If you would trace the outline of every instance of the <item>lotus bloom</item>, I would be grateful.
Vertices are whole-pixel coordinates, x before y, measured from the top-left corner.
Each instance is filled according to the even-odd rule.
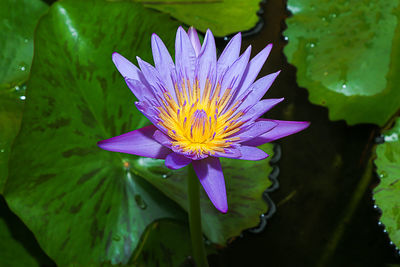
[[[284,99],[261,99],[280,72],[273,73],[254,81],[271,51],[272,45],[268,45],[250,61],[251,46],[240,56],[241,36],[240,32],[232,38],[218,59],[213,34],[207,29],[203,44],[200,43],[196,30],[191,27],[187,34],[181,26],[176,33],[175,54],[175,65],[164,43],[156,34],[152,34],[151,43],[155,67],[137,57],[139,68],[117,53],[113,53],[112,60],[137,99],[136,106],[153,124],[97,143],[102,149],[159,159],[165,159],[165,165],[171,169],[179,169],[191,163],[202,185],[211,201],[219,211],[226,213],[228,209],[224,177],[219,158],[222,157],[245,160],[262,160],[269,156],[257,146],[301,131],[308,126],[309,122],[283,121],[259,118],[259,117]]]

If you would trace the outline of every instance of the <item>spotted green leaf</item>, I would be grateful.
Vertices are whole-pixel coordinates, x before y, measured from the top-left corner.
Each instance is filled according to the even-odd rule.
[[[191,243],[189,229],[189,225],[181,222],[170,220],[161,220],[154,223],[149,227],[144,235],[143,242],[143,246],[135,252],[131,259],[130,263],[137,267],[158,266],[187,266],[183,263],[192,255],[191,248]],[[215,249],[210,245],[206,245],[206,252],[209,254],[215,253]]]
[[[381,220],[385,226],[391,240],[395,243],[397,247],[400,247],[400,138],[399,140],[400,132],[400,118],[397,118],[395,126],[390,130],[384,133],[384,137],[385,143],[378,145],[376,151],[377,158],[374,163],[377,167],[377,172],[380,177],[380,184],[374,189],[373,193],[376,203],[382,211],[382,215]]]
[[[39,19],[47,10],[48,6],[39,0],[4,0],[0,2],[0,93],[0,194],[7,176],[7,169],[10,147],[19,129],[22,114],[24,94],[24,86],[21,85],[26,81],[28,77],[33,54],[33,35],[35,27]]]
[[[25,96],[24,97],[25,90],[25,86],[17,86],[14,88],[7,89],[2,87],[0,90],[0,194],[3,190],[3,187],[8,175],[8,165],[9,155],[12,143],[20,127],[21,119]]]
[[[180,208],[137,175],[128,163],[136,157],[102,150],[95,145],[98,141],[144,126],[144,118],[134,106],[135,99],[112,63],[111,54],[117,51],[129,58],[139,55],[146,60],[151,59],[150,38],[153,32],[158,32],[169,48],[173,45],[178,24],[166,15],[145,8],[129,1],[122,2],[65,0],[53,4],[48,13],[40,20],[35,36],[35,55],[28,84],[27,99],[20,133],[16,138],[10,159],[9,176],[3,193],[10,207],[34,233],[40,245],[59,266],[65,266],[70,264],[99,266],[102,262],[127,263],[138,244],[142,234],[148,225],[158,219],[167,217],[178,218],[184,216]]]
[[[147,6],[169,14],[173,17],[181,21],[187,25],[195,27],[204,33],[209,27],[215,36],[225,36],[236,32],[248,30],[254,27],[259,20],[257,13],[260,8],[259,6],[260,0],[208,0],[192,1],[182,0],[174,1],[164,0],[156,1],[138,0],[138,2],[143,2]]]
[[[400,107],[400,78],[398,74],[400,70],[400,32],[399,19],[400,11],[399,0],[388,1],[384,0],[365,1],[289,0],[288,9],[294,14],[286,21],[288,28],[284,33],[289,42],[284,51],[289,61],[297,67],[297,80],[300,86],[308,89],[311,102],[328,107],[331,120],[345,119],[349,124],[364,123],[372,123],[383,125]]]
[[[263,192],[272,184],[268,177],[273,168],[268,164],[270,160],[254,161],[243,161],[223,158],[221,161],[226,183],[226,187],[229,209],[227,214],[220,213],[210,202],[203,189],[201,189],[201,204],[203,231],[210,241],[221,245],[225,245],[228,239],[238,236],[243,230],[249,228],[257,226],[260,222],[260,215],[266,212],[268,209],[266,202],[262,199]],[[186,210],[188,210],[188,203],[186,190],[187,184],[187,167],[181,169],[175,172],[169,171],[164,165],[164,161],[146,158],[142,158],[134,163],[135,168],[144,174],[145,179],[151,183]],[[264,144],[261,148],[270,155],[272,154],[272,144]]]

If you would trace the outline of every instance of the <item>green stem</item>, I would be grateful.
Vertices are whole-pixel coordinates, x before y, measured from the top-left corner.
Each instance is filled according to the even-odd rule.
[[[208,263],[204,246],[202,230],[201,222],[200,201],[200,190],[199,181],[194,171],[192,164],[191,163],[189,167],[188,180],[188,188],[189,210],[189,219],[190,231],[192,247],[193,256],[197,267],[208,267]]]

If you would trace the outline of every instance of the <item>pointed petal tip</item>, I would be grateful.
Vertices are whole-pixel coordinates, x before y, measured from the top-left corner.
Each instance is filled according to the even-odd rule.
[[[156,33],[153,33],[151,36],[151,41],[152,45],[155,45],[156,43],[157,39],[159,39],[159,38]]]
[[[97,142],[97,146],[102,149],[105,150],[109,151],[113,151],[114,152],[113,146],[113,142],[112,138],[108,138],[110,139],[105,139]]]
[[[239,32],[233,36],[230,40],[231,41],[235,39],[239,39],[239,45],[240,47],[242,37],[242,33],[240,32]]]
[[[194,26],[190,26],[188,30],[188,32],[197,32],[196,28]]]
[[[97,146],[102,149],[106,150],[105,147],[105,143],[107,142],[104,142],[108,139],[104,140],[102,140],[97,142]]]
[[[179,26],[177,30],[177,36],[179,34],[186,33],[186,32],[183,28],[182,26]]]
[[[216,206],[217,210],[219,210],[221,213],[226,214],[228,211],[228,206],[224,207],[219,207],[221,208],[217,207]]]
[[[225,180],[223,174],[221,165],[219,159],[214,157],[210,157],[200,160],[195,160],[191,162],[201,184],[213,205],[222,213],[226,213],[228,209],[228,205],[225,184]]]
[[[305,129],[309,127],[311,124],[311,122],[307,121],[299,121],[299,123],[303,123],[303,127],[300,131]]]

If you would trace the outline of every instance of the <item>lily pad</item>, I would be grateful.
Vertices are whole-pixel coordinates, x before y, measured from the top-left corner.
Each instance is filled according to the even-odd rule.
[[[0,78],[0,194],[7,176],[7,167],[10,147],[19,129],[21,120],[24,96],[24,86],[22,85],[27,79],[29,74],[33,53],[33,38],[34,30],[39,19],[48,9],[48,6],[39,0],[23,0],[19,1],[13,0],[5,0],[0,2],[0,41]]]
[[[7,178],[8,174],[8,164],[10,149],[15,137],[18,132],[20,127],[25,96],[25,86],[16,86],[15,88],[7,89],[0,89],[0,193],[2,193],[4,184]]]
[[[241,31],[245,31],[254,27],[259,20],[257,13],[260,8],[259,6],[260,0],[211,0],[189,1],[184,0],[172,1],[167,0],[153,1],[140,0],[137,2],[144,2],[146,7],[150,7],[169,14],[173,17],[181,21],[187,25],[193,26],[203,32],[210,28],[215,36],[224,36]],[[145,4],[150,2],[153,4]]]
[[[34,30],[40,17],[48,10],[48,6],[40,0],[2,0],[0,4],[0,41],[0,53],[1,57],[0,66],[0,90],[7,88],[11,88],[27,80],[33,55],[33,38]]]
[[[260,161],[244,161],[222,158],[221,162],[225,177],[228,202],[229,209],[227,214],[220,213],[211,203],[203,189],[201,191],[201,205],[203,230],[208,239],[212,242],[221,245],[225,245],[228,239],[238,236],[243,230],[257,226],[260,222],[260,215],[266,212],[269,209],[266,203],[262,198],[263,192],[273,183],[267,178],[272,170],[268,159]],[[139,171],[143,177],[170,198],[177,202],[183,209],[188,210],[187,189],[187,177],[188,167],[172,172],[164,166],[164,161],[146,158],[142,158],[133,163],[134,169]],[[272,156],[272,144],[266,144],[259,147]]]
[[[397,118],[395,126],[390,130],[384,133],[384,137],[385,143],[378,145],[376,151],[377,158],[375,161],[377,168],[377,172],[380,178],[380,184],[374,189],[373,193],[376,203],[382,211],[381,221],[383,222],[391,240],[398,247],[400,247],[400,137],[400,118]]]
[[[146,121],[133,104],[135,99],[112,63],[111,54],[117,51],[129,58],[139,55],[146,60],[151,59],[150,38],[153,32],[158,32],[168,46],[172,48],[178,23],[165,15],[129,1],[122,2],[65,0],[52,5],[47,15],[40,20],[35,37],[35,56],[32,64],[31,77],[28,83],[27,98],[20,134],[16,138],[10,158],[9,177],[4,189],[4,195],[10,207],[34,233],[40,245],[59,266],[74,264],[86,266],[91,264],[97,266],[102,262],[127,263],[138,244],[142,234],[150,223],[161,218],[178,218],[186,216],[179,207],[134,173],[129,162],[138,158],[133,156],[105,151],[97,147],[96,142],[143,126]]]
[[[288,0],[288,8],[294,15],[286,21],[288,27],[284,34],[288,39],[288,44],[284,50],[289,62],[297,66],[297,80],[300,86],[308,89],[310,101],[316,104],[328,107],[330,119],[335,120],[345,119],[348,124],[369,123],[384,125],[389,119],[400,107],[399,73],[400,69],[400,51],[399,0],[388,1],[382,0],[368,1]]]
[[[9,266],[13,267],[24,266],[30,266],[34,267],[38,266],[51,266],[54,264],[43,252],[38,245],[33,235],[19,219],[16,215],[11,213],[6,204],[4,198],[0,196],[0,249],[1,253],[0,262],[0,266]]]
[[[189,225],[181,222],[170,220],[160,220],[151,225],[143,236],[143,246],[138,249],[133,256],[130,263],[137,267],[158,266],[187,266],[183,263],[192,255],[191,248],[191,243],[189,229]],[[216,253],[215,247],[207,244],[206,249],[207,254]]]

